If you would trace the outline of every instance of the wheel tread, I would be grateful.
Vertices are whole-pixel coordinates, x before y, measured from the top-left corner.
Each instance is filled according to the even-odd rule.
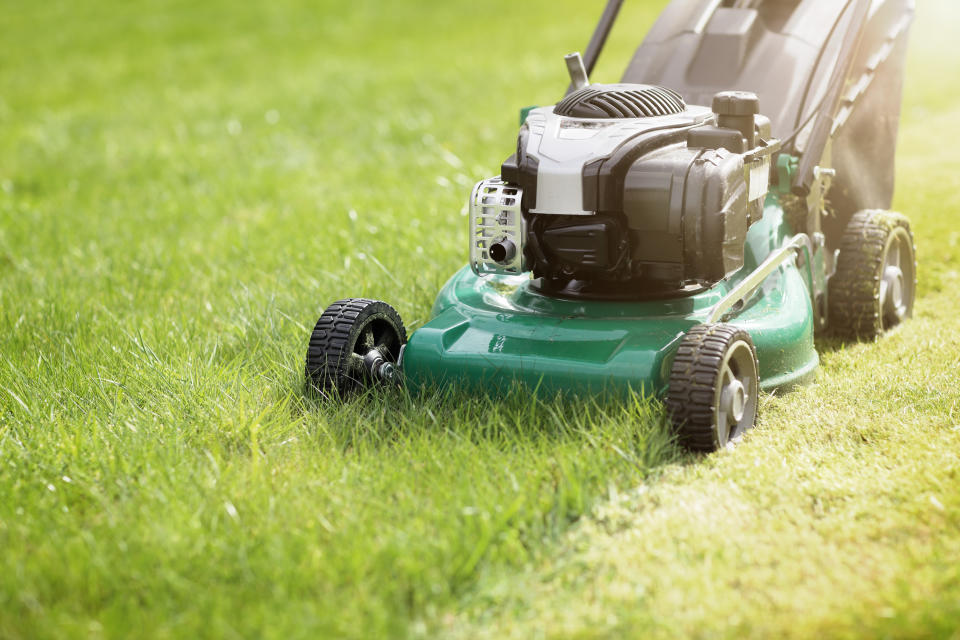
[[[306,353],[305,374],[308,386],[321,394],[347,393],[356,389],[361,381],[351,378],[349,370],[349,357],[358,320],[374,315],[382,317],[396,329],[399,336],[399,344],[404,344],[407,338],[405,329],[398,313],[388,303],[364,298],[348,298],[331,303],[319,318],[311,335]]]
[[[755,349],[748,333],[731,325],[723,324],[704,324],[691,328],[678,349],[673,361],[665,405],[678,432],[681,444],[690,449],[698,451],[715,451],[719,445],[714,419],[715,384],[724,355],[729,346],[740,340],[749,344],[756,363]]]
[[[899,226],[907,230],[912,248],[913,238],[908,219],[900,214],[879,210],[865,210],[857,213],[852,217],[842,237],[836,272],[829,282],[829,324],[834,334],[855,339],[871,339],[883,334],[883,329],[879,296],[884,256],[888,239],[893,229]]]

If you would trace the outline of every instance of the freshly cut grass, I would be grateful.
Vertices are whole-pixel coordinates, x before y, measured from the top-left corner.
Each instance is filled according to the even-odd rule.
[[[960,322],[946,321],[934,298],[921,302],[916,320],[876,344],[844,348],[824,354],[824,370],[815,386],[764,403],[761,424],[740,446],[693,463],[668,465],[655,479],[626,487],[578,523],[550,555],[521,573],[485,580],[467,613],[447,618],[445,628],[455,637],[718,637],[958,637],[960,629]],[[866,361],[872,374],[862,372]]]
[[[950,141],[957,136],[959,57],[946,29],[958,12],[945,0],[923,4],[911,55],[896,204],[913,218],[920,256],[921,297],[916,320],[873,345],[822,344],[825,365],[815,387],[764,402],[761,424],[736,450],[699,458],[678,451],[656,403],[546,398],[521,389],[502,399],[443,392],[413,398],[398,390],[325,405],[303,395],[302,360],[309,328],[327,302],[349,295],[387,299],[414,330],[426,321],[435,291],[465,260],[463,204],[474,180],[494,174],[513,146],[519,107],[553,102],[567,84],[560,55],[583,46],[598,8],[570,2],[492,3],[481,22],[472,3],[210,2],[13,2],[0,25],[0,409],[0,637],[294,637],[734,635],[849,634],[947,636],[958,627],[958,502],[957,498],[960,239],[956,219],[960,181]],[[595,77],[611,81],[664,2],[636,2],[628,6]]]

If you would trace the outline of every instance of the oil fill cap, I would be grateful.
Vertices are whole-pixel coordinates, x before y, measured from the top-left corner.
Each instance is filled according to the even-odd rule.
[[[737,91],[726,91],[716,94],[713,99],[712,109],[715,114],[722,116],[750,116],[759,114],[759,99],[757,95],[751,92]]]

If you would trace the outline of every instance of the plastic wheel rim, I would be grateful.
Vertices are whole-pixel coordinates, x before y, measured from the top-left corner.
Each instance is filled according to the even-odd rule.
[[[401,342],[400,337],[390,323],[377,317],[372,317],[362,327],[348,355],[348,377],[355,382],[360,383],[372,376],[371,363],[378,357],[386,363],[392,364],[396,362],[396,356],[392,355],[399,350]],[[383,365],[378,363],[378,368]]]
[[[915,278],[913,253],[909,235],[904,228],[896,228],[891,234],[885,249],[880,277],[879,298],[882,326],[885,330],[901,322],[910,315],[915,293]]]
[[[758,397],[758,374],[753,351],[747,342],[740,340],[731,345],[724,355],[717,381],[714,408],[714,417],[718,445],[722,447],[739,436],[755,422]]]

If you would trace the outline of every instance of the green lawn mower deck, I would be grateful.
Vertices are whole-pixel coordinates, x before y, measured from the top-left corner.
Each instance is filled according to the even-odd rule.
[[[916,286],[915,254],[908,219],[891,211],[893,164],[907,35],[914,9],[912,0],[824,2],[820,0],[746,0],[716,3],[673,2],[667,7],[617,84],[591,84],[588,78],[623,0],[610,0],[583,59],[577,53],[565,57],[571,85],[556,106],[524,109],[515,152],[503,163],[499,175],[478,182],[469,199],[469,264],[451,278],[436,298],[430,322],[408,337],[397,312],[385,302],[347,298],[328,307],[314,329],[307,352],[306,373],[309,388],[326,396],[346,394],[369,385],[402,383],[415,390],[453,384],[462,389],[496,394],[517,383],[541,393],[638,393],[663,399],[681,442],[692,449],[709,451],[726,445],[755,424],[760,392],[788,388],[811,380],[819,363],[813,335],[827,330],[851,338],[873,338],[911,316]]]
[[[721,306],[737,288],[773,251],[784,248],[783,263],[770,265],[771,272],[754,291],[743,296],[748,302],[736,311],[736,325],[751,334],[759,359],[760,388],[767,391],[808,381],[819,363],[813,340],[814,324],[807,276],[796,264],[797,249],[789,244],[791,234],[773,197],[762,222],[749,230],[746,265],[736,276],[688,296],[624,302],[568,300],[537,292],[529,276],[476,276],[468,266],[453,276],[438,296],[429,323],[414,333],[403,352],[403,370],[407,384],[418,387],[451,382],[488,389],[519,381],[549,393],[560,391],[597,392],[620,388],[666,396],[673,357],[685,334],[696,325],[721,321],[725,315]]]

